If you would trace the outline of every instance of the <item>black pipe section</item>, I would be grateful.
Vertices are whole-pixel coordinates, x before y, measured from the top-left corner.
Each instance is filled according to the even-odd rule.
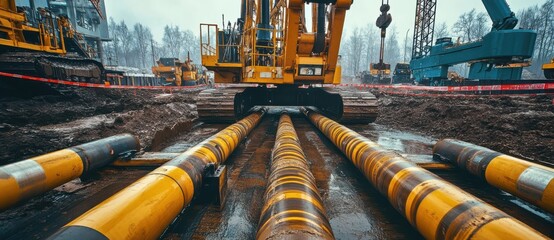
[[[317,13],[317,28],[316,37],[314,45],[312,52],[316,54],[320,54],[324,51],[325,47],[325,38],[326,34],[325,30],[325,26],[326,20],[325,22],[326,12],[326,6],[323,2],[318,4]]]

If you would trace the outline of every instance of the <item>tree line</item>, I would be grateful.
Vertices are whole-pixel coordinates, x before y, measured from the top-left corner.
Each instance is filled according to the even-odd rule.
[[[110,18],[109,25],[110,36],[112,41],[104,43],[104,62],[108,65],[134,67],[142,69],[150,69],[159,58],[178,58],[182,60],[186,59],[190,52],[190,57],[196,64],[200,64],[200,53],[199,38],[190,30],[181,29],[179,26],[167,25],[164,28],[163,35],[160,43],[157,41],[149,27],[137,22],[131,28],[123,21],[118,23],[112,18]]]
[[[532,65],[527,69],[537,77],[542,78],[542,64],[549,62],[554,56],[554,0],[547,0],[541,5],[531,6],[516,13],[516,17],[520,20],[517,28],[533,30],[537,32],[537,38],[534,55],[531,60]],[[370,63],[378,63],[380,44],[380,30],[371,23],[363,27],[356,27],[346,34],[342,42],[341,50],[343,74],[353,76],[360,72],[368,70]],[[434,40],[444,37],[452,37],[454,42],[461,43],[476,41],[491,31],[492,23],[487,13],[473,9],[460,15],[455,23],[451,27],[445,22],[439,22],[435,25]],[[398,33],[394,23],[387,31],[387,38],[385,44],[385,62],[391,64],[392,69],[398,62],[409,62],[411,58],[412,34],[405,37],[403,33]],[[462,75],[467,76],[469,69],[468,64],[459,64],[450,68]]]

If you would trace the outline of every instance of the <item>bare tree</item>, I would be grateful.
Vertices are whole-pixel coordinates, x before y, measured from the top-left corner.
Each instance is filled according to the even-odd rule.
[[[133,43],[133,39],[134,41],[132,34],[129,30],[125,22],[121,21],[116,30],[116,36],[121,44],[121,52],[123,55],[125,61],[124,65],[129,66],[130,64],[131,54]]]
[[[170,56],[166,56],[166,57],[170,57],[179,58],[181,55],[181,51],[183,47],[183,34],[180,30],[178,26],[172,26],[166,25],[164,29],[164,35],[162,40],[163,42],[163,46],[167,49]]]
[[[448,24],[447,26],[446,22],[440,22],[442,23],[438,24],[434,34],[435,38],[435,40],[441,38],[445,37],[449,37],[450,35],[450,33],[448,29]]]
[[[364,36],[363,36],[365,44],[365,55],[363,58],[363,65],[362,70],[369,70],[369,65],[376,60],[377,52],[379,47],[379,43],[377,39],[378,35],[378,32],[374,26],[374,24],[368,23],[364,29],[363,32]]]
[[[554,17],[554,0],[546,0],[545,3],[540,6],[532,6],[526,9],[519,11],[517,16],[520,20],[519,25],[520,28],[534,30],[537,32],[537,38],[535,48],[535,53],[533,59],[533,64],[529,70],[535,74],[541,76],[543,75],[541,67],[544,62],[549,62],[552,57],[554,57],[554,25],[552,21]]]
[[[480,12],[475,15],[475,20],[474,18],[473,25],[474,29],[472,39],[477,40],[481,38],[486,35],[490,31],[491,27],[489,23],[489,16],[485,13],[484,12]]]
[[[346,71],[352,75],[354,75],[360,72],[360,68],[362,55],[365,49],[365,43],[364,35],[360,29],[356,27],[344,45],[347,64]]]
[[[139,23],[138,23],[134,25],[134,29],[133,34],[136,41],[135,42],[135,46],[134,46],[138,54],[138,58],[140,61],[140,67],[143,68],[147,67],[146,62],[148,56],[147,56],[151,48],[151,44],[152,34],[149,28]]]
[[[478,13],[474,8],[468,12],[464,13],[459,17],[457,22],[452,26],[452,32],[454,35],[462,38],[464,42],[468,42],[475,41],[481,38],[490,31],[489,17],[486,13],[480,12]]]
[[[189,53],[191,58],[194,62],[199,63],[200,61],[200,53],[199,38],[190,30],[186,30],[182,32],[182,48],[181,52],[184,60],[185,59]]]

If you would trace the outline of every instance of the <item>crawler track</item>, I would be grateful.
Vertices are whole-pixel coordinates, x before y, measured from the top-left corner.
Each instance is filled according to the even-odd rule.
[[[422,237],[365,178],[335,146],[295,109],[287,109],[291,114],[292,121],[316,182],[328,215],[336,239],[422,239]],[[247,138],[233,153],[225,163],[228,169],[227,196],[225,207],[221,210],[215,205],[195,200],[166,230],[160,239],[253,239],[256,235],[270,165],[271,151],[274,145],[280,110],[274,109],[266,116]],[[152,168],[137,170],[117,168],[108,168],[88,178],[85,184],[91,184],[74,193],[52,192],[5,212],[0,213],[0,239],[44,239],[64,225],[111,195],[152,170]],[[550,237],[554,237],[554,217],[514,197],[483,183],[461,171],[449,170],[434,173]],[[347,125],[352,129],[389,149],[394,149],[411,158],[429,162],[434,139],[389,129],[379,125]],[[162,151],[168,153],[181,152],[197,144],[228,125],[207,123],[199,125],[186,133]]]

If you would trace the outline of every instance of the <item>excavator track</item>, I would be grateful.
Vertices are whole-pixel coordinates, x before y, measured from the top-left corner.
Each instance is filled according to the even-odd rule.
[[[0,55],[0,71],[29,75],[54,79],[80,82],[95,83],[102,83],[103,79],[105,79],[105,69],[101,63],[91,59],[80,57],[59,56],[32,52],[5,52]]]
[[[338,120],[343,123],[358,123],[362,124],[374,122],[378,116],[378,101],[376,97],[369,92],[360,92],[348,90],[324,89],[328,92],[334,94],[339,94],[341,97],[343,106],[342,117]]]
[[[261,87],[251,88],[235,88],[213,89],[203,91],[198,95],[197,106],[198,114],[201,121],[208,122],[233,122],[238,119],[249,113],[251,109],[256,106],[313,106],[326,115],[338,121],[345,123],[367,124],[375,121],[378,115],[378,107],[377,98],[372,94],[368,92],[361,92],[337,88],[311,88],[303,89],[290,87],[279,88],[265,88]]]
[[[245,88],[225,88],[223,89],[211,89],[205,90],[199,93],[197,100],[197,109],[198,115],[200,120],[204,122],[236,122],[235,111],[235,95],[244,91]]]

